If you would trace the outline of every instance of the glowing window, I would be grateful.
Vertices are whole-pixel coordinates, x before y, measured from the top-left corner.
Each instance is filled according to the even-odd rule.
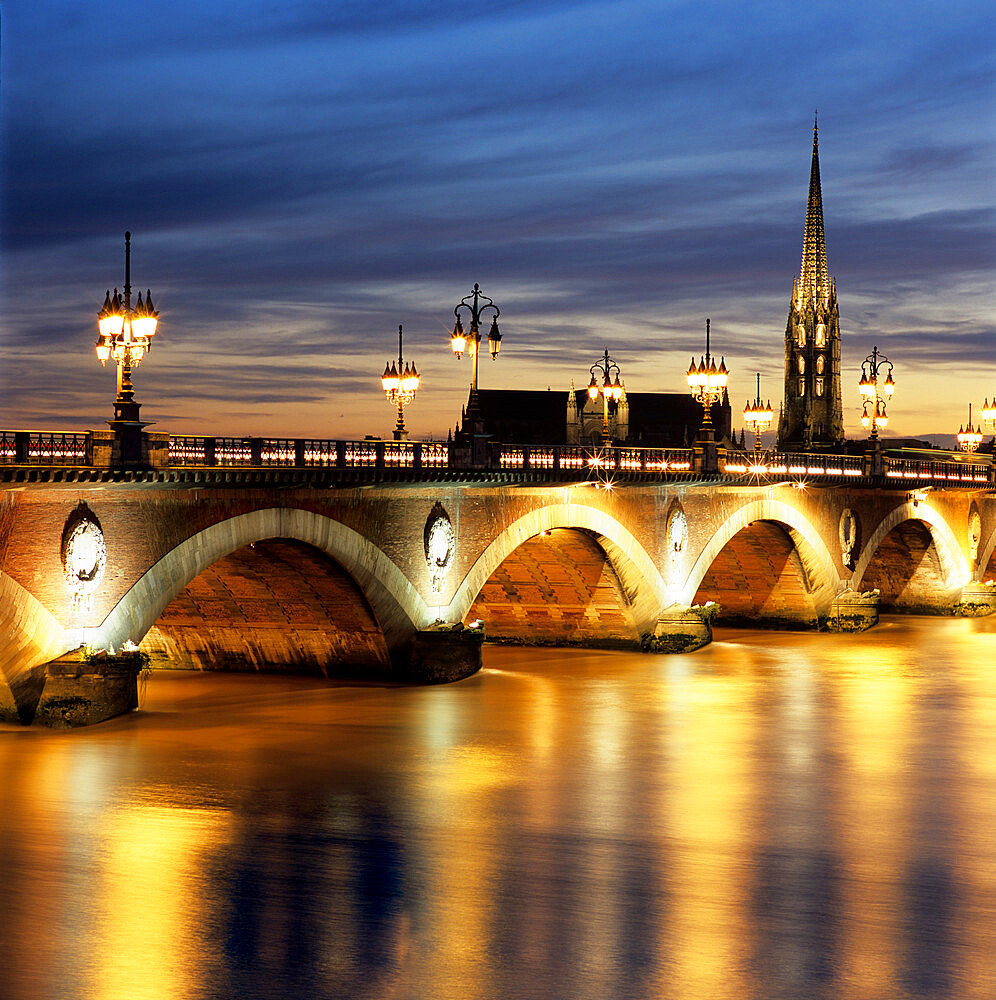
[[[816,346],[820,347],[825,346],[825,334],[826,328],[824,324],[820,323],[816,325],[815,340]]]
[[[825,363],[825,357],[822,355],[818,355],[816,362],[816,370],[817,374],[821,375],[824,373]]]
[[[816,378],[815,383],[815,393],[817,397],[822,397],[824,390],[824,378]]]
[[[803,398],[805,390],[805,378],[798,378],[798,396]]]
[[[797,345],[801,347],[806,345],[806,336],[805,325],[799,324],[796,328]]]
[[[803,356],[799,356],[797,360],[798,372],[801,375],[805,373],[805,360]]]

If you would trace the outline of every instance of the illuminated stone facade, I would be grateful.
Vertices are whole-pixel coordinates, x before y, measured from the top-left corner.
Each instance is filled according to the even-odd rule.
[[[840,378],[841,352],[838,308],[835,284],[828,271],[824,228],[818,150],[818,133],[815,126],[810,183],[800,278],[794,282],[785,335],[785,363],[784,396],[778,431],[778,445],[781,450],[805,450],[838,447],[844,440]]]

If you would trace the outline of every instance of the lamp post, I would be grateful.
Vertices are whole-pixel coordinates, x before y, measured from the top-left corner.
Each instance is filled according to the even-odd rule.
[[[608,354],[606,348],[603,358],[590,367],[591,380],[587,388],[590,399],[594,402],[601,393],[603,401],[602,443],[605,448],[611,444],[608,419],[608,404],[610,399],[617,403],[621,397],[623,389],[620,379],[620,369],[618,365]],[[601,375],[601,385],[596,379],[596,371]],[[612,380],[613,371],[616,379]]]
[[[892,376],[894,364],[883,354],[879,353],[876,346],[862,364],[862,375],[859,386],[863,399],[862,425],[865,429],[872,428],[868,439],[873,442],[877,442],[879,429],[887,426],[888,420],[886,407],[895,391],[895,383]]]
[[[969,402],[969,418],[967,427],[961,426],[957,435],[957,441],[960,449],[968,453],[974,453],[981,445],[983,436],[980,429],[976,429],[973,425],[972,420],[972,404]],[[983,413],[985,414],[986,410],[984,406]]]
[[[761,375],[757,372],[757,394],[752,404],[749,400],[744,408],[744,420],[747,426],[755,432],[755,462],[759,458],[761,451],[761,433],[770,428],[773,417],[770,401],[763,405],[760,395],[760,385]]]
[[[153,306],[151,292],[147,291],[144,301],[140,291],[135,308],[131,307],[130,256],[131,233],[125,232],[125,266],[124,299],[120,297],[115,287],[113,297],[108,290],[102,307],[98,313],[98,337],[95,346],[97,357],[103,367],[112,356],[117,365],[117,395],[114,406],[115,421],[138,422],[140,404],[135,401],[131,370],[137,366],[151,349],[151,339],[157,330],[158,312]]]
[[[471,389],[467,412],[474,423],[479,417],[479,407],[477,394],[478,386],[478,362],[481,339],[480,329],[484,314],[488,310],[493,311],[492,322],[488,335],[488,347],[493,361],[497,359],[502,337],[498,329],[497,321],[500,311],[491,298],[484,295],[480,290],[479,285],[475,283],[472,293],[464,297],[454,309],[456,320],[451,337],[451,347],[459,360],[464,351],[470,349],[472,357],[472,370]],[[461,310],[466,310],[469,314],[469,327],[465,334],[461,318]]]
[[[97,316],[98,332],[95,348],[98,359],[103,367],[112,357],[117,367],[117,393],[114,404],[114,419],[108,422],[114,434],[111,464],[126,466],[140,465],[149,458],[144,454],[143,429],[147,424],[140,420],[140,404],[135,400],[132,371],[150,351],[158,323],[158,312],[153,306],[151,292],[147,290],[144,300],[140,291],[135,307],[131,305],[130,259],[131,233],[125,232],[125,278],[123,299],[115,287],[113,297],[109,290]]]
[[[405,427],[403,413],[404,407],[413,401],[420,383],[420,376],[413,361],[409,366],[405,364],[403,356],[403,328],[400,324],[398,330],[399,352],[396,370],[393,361],[386,365],[381,381],[388,401],[397,405],[397,422],[393,434],[394,440],[407,440],[408,435]]]

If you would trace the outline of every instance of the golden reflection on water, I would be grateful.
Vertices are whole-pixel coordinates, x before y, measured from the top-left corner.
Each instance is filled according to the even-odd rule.
[[[606,998],[874,1000],[894,997],[993,1000],[996,983],[996,622],[896,618],[861,636],[723,631],[707,649],[683,657],[488,647],[483,673],[456,685],[416,688],[331,684],[303,677],[155,675],[143,711],[82,732],[0,730],[0,994],[5,1000],[218,997]]]
[[[661,931],[670,959],[658,984],[662,991],[689,997],[722,996],[748,966],[746,951],[750,939],[741,914],[748,902],[749,860],[748,839],[754,828],[758,789],[752,744],[756,738],[752,688],[738,673],[742,656],[730,648],[711,658],[722,666],[713,673],[685,678],[663,706],[666,740],[662,748],[671,763],[671,778],[660,797],[661,829],[665,839],[669,916]]]
[[[914,731],[912,696],[900,650],[857,643],[838,663],[850,675],[848,684],[838,687],[837,736],[835,741],[840,757],[838,822],[841,847],[849,877],[842,880],[842,917],[843,951],[847,958],[847,975],[841,989],[842,998],[888,995],[901,959],[901,923],[905,916],[900,890],[909,860],[907,839],[896,832],[910,829],[910,798],[894,794],[899,787],[909,787],[911,776],[910,740]]]
[[[108,1000],[129,996],[139,1000],[169,1000],[191,996],[206,978],[207,967],[219,965],[218,944],[198,930],[218,923],[220,901],[205,889],[202,873],[209,856],[228,845],[232,818],[225,810],[136,805],[112,809],[102,820],[100,853],[93,859],[94,930],[97,940],[106,944],[91,955],[93,997]]]

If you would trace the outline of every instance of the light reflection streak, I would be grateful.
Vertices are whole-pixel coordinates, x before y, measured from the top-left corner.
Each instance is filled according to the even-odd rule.
[[[668,852],[669,915],[665,928],[671,962],[660,994],[687,997],[723,997],[747,965],[750,930],[743,917],[749,911],[748,886],[750,849],[746,838],[756,825],[757,778],[752,769],[755,712],[752,687],[729,675],[698,675],[679,685],[678,695],[663,707],[668,737],[666,748],[673,767],[663,822]],[[721,651],[736,663],[737,650]]]
[[[194,994],[210,966],[220,964],[221,957],[205,930],[220,918],[220,902],[204,891],[205,856],[227,843],[232,832],[229,814],[221,809],[140,806],[111,809],[102,822],[102,849],[95,860],[94,891],[97,902],[92,957],[93,994],[96,998],[146,1000],[181,1000]]]
[[[842,950],[847,959],[846,977],[841,990],[841,1000],[893,995],[902,958],[900,946],[905,905],[899,890],[910,861],[909,846],[911,842],[909,799],[896,791],[908,787],[912,717],[909,682],[902,659],[890,646],[874,641],[852,643],[838,655],[839,670],[847,672],[847,682],[836,686],[838,702],[836,751],[843,757],[836,806],[847,875],[842,886]]]

